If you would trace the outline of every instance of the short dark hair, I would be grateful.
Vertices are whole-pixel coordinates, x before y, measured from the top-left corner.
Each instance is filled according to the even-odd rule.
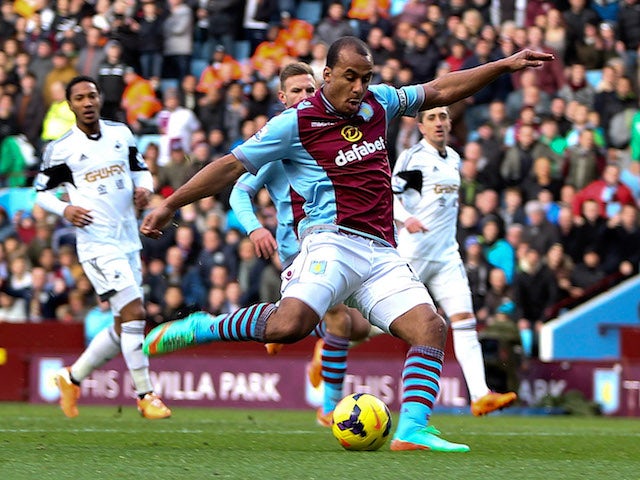
[[[339,59],[339,54],[344,50],[348,48],[354,48],[357,54],[364,56],[372,57],[371,51],[366,43],[357,37],[351,36],[345,36],[332,43],[327,53],[326,66],[332,68],[336,65]]]
[[[301,62],[294,62],[285,66],[282,70],[279,77],[280,81],[280,86],[282,90],[284,88],[284,84],[287,79],[294,76],[303,75],[307,74],[313,76],[314,74],[313,69],[307,63]]]
[[[101,92],[100,88],[95,79],[89,76],[81,75],[82,76],[77,76],[70,80],[66,87],[65,94],[67,101],[71,101],[71,91],[74,86],[79,83],[86,82],[94,84],[99,94]]]

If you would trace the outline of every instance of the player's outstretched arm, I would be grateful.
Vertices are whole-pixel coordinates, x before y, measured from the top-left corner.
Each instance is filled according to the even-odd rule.
[[[183,206],[203,198],[214,195],[233,182],[246,170],[241,162],[230,153],[206,166],[166,199],[156,208],[145,217],[140,228],[141,233],[152,238],[159,238],[162,234],[162,230],[169,222],[177,210]]]
[[[511,73],[528,68],[540,67],[546,62],[555,60],[553,54],[533,51],[526,49],[507,57],[472,68],[448,73],[423,85],[426,94],[422,109],[428,109],[439,106],[449,105],[472,95],[504,74]]]

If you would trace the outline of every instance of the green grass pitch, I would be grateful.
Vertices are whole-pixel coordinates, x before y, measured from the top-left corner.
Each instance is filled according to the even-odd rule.
[[[499,480],[640,479],[640,419],[562,416],[530,417],[503,414],[481,418],[435,414],[431,422],[442,431],[443,437],[452,441],[469,443],[471,453],[390,452],[388,443],[376,452],[347,452],[341,448],[328,430],[315,425],[314,411],[237,410],[174,408],[173,418],[159,421],[142,420],[132,404],[122,408],[83,406],[79,418],[66,419],[56,406],[0,403],[0,480],[83,480],[138,479],[143,480],[238,479],[259,480],[282,479],[338,479],[357,480],[396,479]]]

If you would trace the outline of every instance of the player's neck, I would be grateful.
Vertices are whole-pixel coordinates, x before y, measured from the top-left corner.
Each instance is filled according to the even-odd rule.
[[[425,141],[435,149],[438,153],[440,157],[445,158],[447,157],[446,143],[435,143],[431,142],[425,138]]]
[[[77,126],[79,130],[86,134],[88,138],[96,140],[100,138],[101,134],[100,125],[98,121],[93,123],[87,124],[78,123]]]

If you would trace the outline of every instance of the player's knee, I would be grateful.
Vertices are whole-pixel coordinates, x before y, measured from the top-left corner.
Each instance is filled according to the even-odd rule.
[[[348,338],[351,336],[352,326],[351,318],[347,307],[343,305],[339,305],[328,310],[323,319],[326,325],[327,332],[341,337]]]
[[[289,321],[279,321],[279,318],[274,315],[268,321],[266,334],[268,342],[289,343],[293,343],[309,335],[313,330],[316,324],[305,319],[294,322],[289,319]]]
[[[133,301],[122,307],[119,313],[120,318],[122,323],[135,320],[146,319],[146,311],[141,301]]]
[[[364,340],[369,337],[372,327],[368,320],[363,317],[358,311],[352,311],[351,320],[351,332],[350,341],[360,341]]]
[[[308,306],[299,300],[293,299],[284,299],[274,314],[270,316],[267,322],[265,335],[268,342],[288,343],[292,343],[301,339],[310,334],[319,321],[318,315]]]

